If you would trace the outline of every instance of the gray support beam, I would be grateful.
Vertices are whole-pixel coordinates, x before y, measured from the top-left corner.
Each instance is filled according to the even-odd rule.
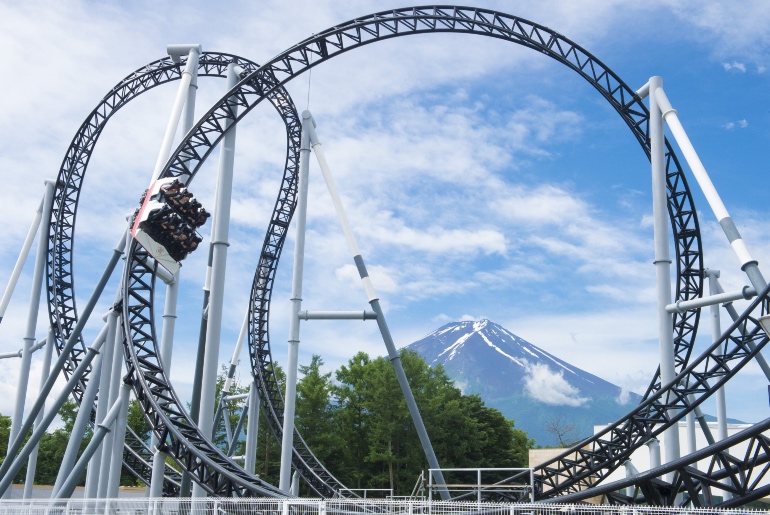
[[[655,255],[654,261],[656,273],[659,349],[661,384],[664,386],[672,382],[676,376],[675,367],[675,353],[673,335],[673,319],[671,313],[666,311],[666,306],[670,304],[672,299],[671,286],[671,259],[669,253],[669,242],[668,233],[670,226],[668,213],[667,184],[665,158],[665,141],[663,117],[655,95],[651,94],[649,98],[650,104],[649,129],[651,152],[652,185]],[[665,452],[665,463],[673,462],[680,457],[679,432],[678,427],[674,425],[663,433]],[[662,78],[657,76],[649,79],[650,92],[662,87]],[[673,417],[676,413],[668,413]]]
[[[68,361],[70,353],[79,340],[80,335],[107,283],[123,251],[125,239],[125,233],[119,243],[113,250],[113,254],[67,341],[63,347],[39,396],[29,413],[28,418],[22,425],[19,431],[19,435],[25,435],[32,428],[32,421],[41,410],[66,362]],[[93,359],[93,355],[89,351],[65,386],[65,390],[45,417],[41,427],[47,427],[50,422],[66,400],[67,396],[72,390]],[[8,479],[9,472],[18,459],[11,459],[23,446],[23,438],[18,437],[9,445],[8,457],[0,466],[0,494],[4,493],[21,465],[15,471]],[[20,459],[26,460],[29,454]],[[52,411],[53,416],[49,416]],[[7,484],[3,485],[7,479]]]
[[[79,460],[72,467],[64,472],[69,472],[66,479],[62,483],[61,487],[53,492],[52,499],[70,498],[72,495],[85,469],[87,464],[100,445],[105,435],[110,432],[110,427],[114,422],[118,414],[122,407],[119,399],[110,409],[102,424],[98,424],[90,442],[87,446]]]
[[[368,310],[361,310],[359,311],[300,311],[298,314],[299,318],[306,321],[311,320],[376,320],[376,313]]]
[[[96,464],[93,469],[99,471],[97,483],[97,491],[95,497],[102,498],[107,497],[110,476],[111,464],[114,454],[112,452],[116,444],[114,440],[116,432],[112,431],[106,435],[102,444],[101,461],[97,469]],[[120,385],[124,361],[123,356],[123,336],[118,330],[114,335],[114,340],[113,344],[114,348],[109,376],[110,385],[109,388],[109,396],[105,397],[108,402],[108,406],[113,405],[117,400],[120,394]],[[118,327],[120,326],[120,319],[122,318],[119,313],[115,320]],[[119,461],[122,461],[122,453]]]
[[[243,429],[244,423],[248,415],[248,399],[247,402],[244,406],[235,429],[232,434],[229,443],[228,451],[227,455],[232,457],[235,451],[238,440]]]
[[[224,137],[220,150],[219,172],[217,183],[215,215],[212,226],[212,243],[213,247],[211,277],[207,327],[198,425],[204,435],[210,439],[212,435],[216,385],[218,368],[227,255],[232,188],[236,127],[231,127]],[[238,76],[235,74],[232,63],[228,68],[227,88],[228,92],[238,81]],[[206,491],[197,484],[193,486],[193,497],[206,497]],[[232,123],[228,119],[227,126]]]
[[[12,296],[25,263],[27,259],[32,245],[39,228],[42,217],[43,209],[45,202],[45,194],[38,207],[34,218],[14,267],[3,295],[0,301],[0,323],[5,314],[8,305]]]
[[[35,414],[30,416],[22,427],[19,437],[14,441],[10,456],[16,456],[15,459],[7,458],[0,466],[0,492],[5,492],[11,485],[14,478],[26,461],[34,448],[39,442],[41,438],[76,385],[85,373],[98,353],[100,345],[90,347],[80,363],[73,373],[37,428],[32,434],[29,440],[22,447],[23,437],[30,428],[28,422],[36,416],[50,391],[50,389],[39,397],[33,408]],[[53,383],[58,375],[51,372],[46,386]]]
[[[73,427],[52,492],[52,497],[56,498],[56,493],[60,490],[69,473],[75,465],[82,440],[87,428],[96,398],[99,385],[99,378],[107,353],[101,353],[96,359],[91,372],[91,376],[81,401],[80,408],[76,417]],[[109,327],[106,324],[95,341],[105,341]],[[103,345],[103,350],[110,345]]]
[[[179,271],[169,281],[165,281],[167,285],[164,309],[161,343],[161,358],[167,375],[170,375],[169,369],[171,364],[174,334],[175,330],[176,314],[179,285]],[[188,61],[195,65],[188,68],[191,76],[186,96],[182,124],[182,133],[186,134],[195,123],[195,105],[197,93],[198,63],[197,53],[202,49],[199,45],[192,49],[192,53],[188,50]],[[166,453],[158,449],[159,445],[157,438],[153,432],[150,449],[155,451],[153,458],[151,481],[160,478],[160,485],[151,484],[147,489],[147,493],[152,497],[162,497],[162,486],[165,469]],[[174,45],[167,49],[170,55],[177,55],[176,52],[184,52],[185,46]],[[157,268],[162,271],[162,266]]]
[[[760,351],[755,355],[755,359],[765,375],[766,379],[770,382],[770,366]],[[725,303],[723,306],[733,321],[733,322],[738,321],[739,315],[732,303]],[[753,352],[756,348],[756,344],[751,339],[748,339],[744,341]],[[718,279],[714,279],[717,287],[720,292],[724,291],[719,283]]]
[[[660,443],[657,439],[653,438],[646,442],[649,452],[650,469],[654,469],[661,466],[661,460]]]
[[[249,392],[248,411],[248,418],[246,440],[245,458],[244,469],[251,474],[255,474],[256,466],[256,459],[258,435],[258,425],[260,409],[260,404],[261,400],[258,394],[256,383],[252,380]]]
[[[120,402],[118,413],[114,428],[113,446],[110,450],[112,454],[109,473],[109,481],[105,498],[117,498],[118,496],[123,461],[122,460],[126,432],[129,403],[129,398],[131,391],[131,385],[125,382],[120,389],[120,394],[116,402]]]
[[[281,457],[279,480],[279,489],[290,495],[295,408],[300,326],[299,313],[301,308],[303,271],[308,187],[310,144],[309,132],[312,127],[312,119],[309,112],[305,111],[302,116],[302,124],[297,201],[294,217],[296,221],[296,234],[294,252],[290,319],[289,326],[288,355],[285,371],[286,375],[284,402],[284,410]]]
[[[437,484],[446,484],[434,451],[412,392],[407,379],[397,350],[391,335],[377,295],[367,271],[362,257],[340,197],[338,190],[320,142],[315,131],[314,123],[309,112],[305,111],[303,115],[303,127],[307,126],[311,143],[337,214],[365,290],[371,307],[377,317],[376,319],[392,365],[396,374],[404,397],[427,460]],[[439,491],[443,500],[449,500],[450,496],[446,487],[442,486]]]
[[[716,401],[717,423],[717,436],[720,441],[726,439],[728,435],[727,430],[727,414],[725,384],[717,390],[715,397]],[[711,306],[710,313],[711,323],[712,341],[715,342],[722,337],[720,309],[719,311],[719,306]],[[720,271],[707,269],[703,272],[709,282],[709,294],[719,294],[720,287],[719,283]],[[732,493],[726,490],[723,493],[724,500],[728,500],[732,498]],[[725,478],[724,482],[727,486],[731,484],[730,478]],[[756,355],[761,359],[762,355]]]
[[[119,286],[115,295],[115,302],[107,314],[106,337],[100,362],[100,373],[94,372],[87,388],[90,388],[92,381],[98,388],[98,395],[99,401],[96,407],[96,424],[102,424],[110,407],[110,393],[113,364],[117,344],[116,340],[118,313],[115,308],[121,294],[121,290]],[[97,498],[102,456],[102,447],[98,446],[91,455],[92,462],[88,466],[84,496],[87,498]],[[81,404],[81,411],[85,411],[89,418],[94,399],[91,399],[91,404],[85,405],[85,398]],[[73,464],[80,444],[75,449],[75,456],[72,457]]]
[[[23,498],[29,500],[32,496],[32,492],[36,470],[38,450],[40,446],[35,446],[29,458],[26,474]],[[41,373],[40,388],[44,385],[48,378],[52,357],[54,337],[53,332],[49,329],[46,341],[46,346]],[[39,427],[44,415],[45,405],[43,407],[37,416],[34,428]]]
[[[670,313],[683,313],[688,310],[693,310],[698,308],[717,305],[738,300],[749,300],[757,295],[757,291],[752,287],[748,286],[744,286],[740,291],[728,293],[722,293],[694,299],[687,301],[681,300],[666,306],[666,311]]]
[[[679,119],[676,111],[671,105],[662,87],[662,82],[653,85],[650,81],[650,101],[652,106],[653,98],[662,113],[662,117],[668,125],[711,208],[741,264],[741,268],[747,275],[752,285],[757,292],[762,291],[766,288],[767,283],[760,271],[757,262],[752,256],[710,178],[705,168],[696,152]]]
[[[170,377],[173,348],[173,342],[175,327],[179,280],[179,271],[172,282],[167,286],[166,291],[160,352],[161,361],[166,375]],[[164,477],[167,453],[160,450],[162,443],[157,438],[153,431],[150,450],[154,451],[152,467],[151,483],[147,491],[150,497],[162,497]]]
[[[38,233],[38,243],[34,268],[25,335],[23,339],[22,355],[17,384],[16,397],[11,423],[6,460],[13,457],[10,453],[12,442],[17,439],[22,425],[31,364],[31,347],[34,345],[46,257],[48,249],[47,225],[46,223]],[[47,221],[50,219],[55,182],[46,179],[43,206],[42,219]],[[10,490],[3,494],[3,497],[8,498],[10,494]]]

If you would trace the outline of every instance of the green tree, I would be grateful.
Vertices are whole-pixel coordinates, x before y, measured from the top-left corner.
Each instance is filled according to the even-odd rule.
[[[337,402],[333,413],[338,434],[344,443],[338,454],[342,466],[331,470],[345,483],[360,488],[393,488],[398,494],[410,491],[417,476],[428,467],[426,459],[391,363],[385,358],[370,359],[365,353],[359,353],[336,372],[337,383],[332,389]],[[518,429],[497,410],[486,406],[478,396],[463,396],[441,366],[431,367],[415,352],[401,350],[401,361],[441,467],[521,467],[527,463],[527,452],[532,443],[524,432]]]
[[[295,423],[311,450],[321,462],[333,467],[338,460],[332,459],[336,455],[341,443],[335,427],[334,415],[336,410],[331,401],[332,384],[331,379],[331,372],[322,375],[320,369],[323,364],[322,357],[313,354],[310,365],[297,367],[303,376],[297,383],[297,397],[295,415]]]
[[[369,425],[371,421],[371,416],[366,404],[371,388],[366,370],[370,362],[369,356],[363,352],[359,352],[336,372],[337,385],[333,386],[332,391],[337,400],[337,409],[335,413],[338,433],[345,444],[341,450],[339,457],[339,468],[333,470],[342,477],[349,478],[347,483],[355,488],[362,488],[368,472],[365,465],[365,458],[368,454],[369,442]]]

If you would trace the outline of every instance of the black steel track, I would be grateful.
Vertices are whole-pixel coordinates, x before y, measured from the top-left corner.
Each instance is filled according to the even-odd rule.
[[[56,339],[57,352],[61,350],[77,321],[72,268],[72,249],[74,237],[76,211],[81,187],[95,145],[108,120],[122,107],[141,94],[157,86],[180,79],[186,59],[177,64],[169,57],[148,64],[126,77],[108,93],[81,126],[70,146],[59,172],[51,219],[49,223],[49,250],[47,256],[47,289],[49,314]],[[151,477],[152,454],[147,445],[128,427],[123,465],[136,477],[148,484]],[[225,77],[228,64],[234,63],[249,71],[255,70],[258,66],[249,60],[226,54],[209,52],[201,54],[199,62],[199,76]],[[304,446],[297,452],[305,458],[296,467],[303,470],[314,470],[323,475],[333,478]],[[86,350],[82,338],[71,354],[64,372],[68,378],[78,365]],[[167,466],[164,495],[178,495],[180,474]],[[290,102],[279,110],[287,126],[296,124],[297,114]],[[90,376],[90,369],[72,393],[79,404]],[[286,174],[295,174],[297,170],[286,170]],[[300,438],[298,444],[300,448],[304,443]]]
[[[675,505],[679,494],[680,504],[692,502],[694,506],[738,506],[770,494],[770,485],[759,485],[770,471],[770,438],[762,434],[770,429],[769,418],[736,434],[677,460],[631,478],[613,482],[553,499],[558,502],[578,502],[597,495],[606,495],[609,502],[617,504],[632,504]],[[721,339],[714,344],[674,380],[681,384],[691,383],[690,398],[693,406],[705,400],[714,389],[724,385],[731,376],[756,356],[769,340],[756,320],[766,309],[770,293],[769,286],[724,334]],[[661,412],[659,426],[650,428],[650,436],[659,435],[675,421]],[[688,391],[681,391],[681,398],[668,405],[683,407],[688,398]],[[617,490],[631,486],[635,487],[634,495],[629,497]],[[731,453],[731,449],[735,449],[743,444],[746,448],[742,456]],[[719,501],[727,491],[733,498],[728,501]],[[673,480],[669,483],[662,478],[666,474],[673,474]],[[698,470],[698,462],[708,462],[705,469]],[[640,405],[649,409],[652,398]],[[709,379],[717,381],[712,385],[708,385]],[[675,419],[681,420],[682,414]],[[750,342],[755,344],[752,350]]]
[[[162,177],[183,177],[188,183],[226,132],[226,121],[237,122],[263,100],[299,74],[339,54],[367,44],[404,35],[440,32],[453,32],[483,35],[506,40],[534,49],[570,67],[597,89],[621,116],[649,156],[648,112],[641,100],[618,76],[583,48],[550,29],[510,15],[489,10],[451,6],[428,6],[386,11],[353,20],[322,32],[292,47],[246,77],[209,111],[185,138],[162,172]],[[283,404],[273,374],[269,343],[268,312],[275,272],[293,209],[295,185],[284,183],[270,223],[252,288],[249,340],[252,365],[262,397],[275,413],[282,412]],[[677,257],[677,300],[693,299],[702,293],[702,258],[700,234],[691,195],[678,160],[667,141],[666,155],[668,198]],[[578,463],[563,457],[539,470],[539,481],[556,485],[548,491],[554,494],[583,486],[575,477],[594,476],[594,483],[619,465],[615,455],[597,440],[585,444],[596,447],[592,456]],[[698,310],[675,316],[674,326],[676,370],[680,372],[688,362],[699,316]],[[660,388],[659,374],[652,382],[648,395]]]
[[[451,6],[425,6],[381,12],[344,23],[301,42],[258,69],[250,72],[202,118],[179,146],[160,176],[184,178],[188,183],[228,129],[226,121],[238,122],[266,97],[281,111],[292,101],[281,95],[282,86],[299,74],[339,54],[367,44],[404,35],[443,32],[477,34],[510,41],[536,50],[570,67],[597,89],[621,116],[649,157],[648,111],[638,96],[601,62],[577,44],[543,26],[509,15],[489,10]],[[688,366],[700,311],[675,315],[674,328],[677,380],[663,386],[657,373],[639,407],[603,432],[537,469],[536,476],[538,500],[585,490],[596,485],[642,444],[681,418],[727,381],[761,349],[768,340],[747,313],[729,331],[743,333],[724,338],[733,346],[724,353],[714,346]],[[157,359],[152,313],[154,270],[143,249],[133,244],[126,267],[123,306],[124,331],[138,395],[155,430],[170,453],[210,492],[220,495],[282,495],[277,490],[244,473],[201,436],[181,406]],[[249,346],[253,370],[272,431],[279,436],[284,404],[273,371],[269,342],[268,313],[275,273],[295,204],[299,122],[287,123],[289,142],[287,169],[263,246],[252,289],[249,323]],[[682,169],[670,145],[666,142],[668,203],[677,257],[677,300],[690,300],[702,294],[702,247],[696,213]],[[317,463],[296,432],[294,461],[306,481],[321,495],[329,495],[338,489],[332,476],[322,467],[303,469],[303,463]],[[54,205],[66,223],[74,224],[74,213],[63,201]],[[55,243],[70,247],[71,240],[61,239]],[[756,342],[756,349],[748,350],[747,342]],[[67,280],[66,270],[55,279]]]

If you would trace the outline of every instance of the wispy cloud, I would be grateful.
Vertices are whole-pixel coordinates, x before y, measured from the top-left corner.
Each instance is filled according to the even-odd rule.
[[[746,71],[746,67],[744,63],[733,61],[735,62],[729,63],[722,63],[723,68],[727,71],[733,70],[738,72],[745,73]]]
[[[723,125],[723,128],[727,130],[733,130],[737,128],[742,129],[748,127],[748,122],[746,119],[742,119],[734,122],[729,122]]]

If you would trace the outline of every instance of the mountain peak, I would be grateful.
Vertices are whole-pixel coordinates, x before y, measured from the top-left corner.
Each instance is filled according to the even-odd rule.
[[[570,411],[582,419],[581,428],[590,431],[593,424],[616,419],[628,410],[622,406],[629,401],[638,401],[638,397],[541,349],[487,318],[474,321],[460,321],[448,323],[408,346],[419,354],[432,366],[442,364],[457,386],[466,394],[479,394],[486,403],[501,410],[506,416],[513,419],[539,441],[548,444],[548,435],[532,424],[545,425],[544,416],[554,417]]]

